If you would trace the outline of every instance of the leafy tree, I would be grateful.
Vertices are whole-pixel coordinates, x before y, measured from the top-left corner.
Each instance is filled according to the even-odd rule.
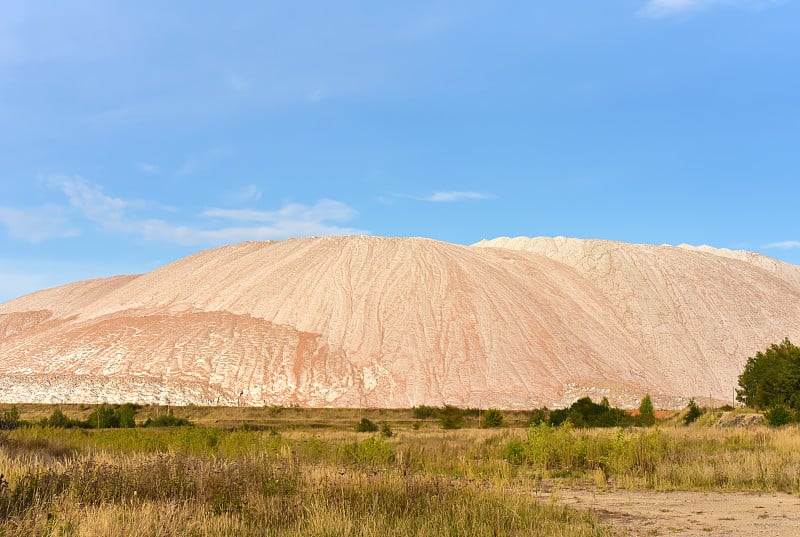
[[[124,428],[131,428],[135,427],[135,419],[136,406],[130,403],[127,403],[114,410],[117,416],[119,427]]]
[[[494,428],[501,427],[503,423],[504,417],[503,413],[498,409],[494,408],[490,408],[483,414],[482,419],[482,426],[486,428]]]
[[[120,428],[120,423],[119,416],[115,410],[116,409],[104,404],[103,405],[97,406],[87,418],[86,421],[87,425],[91,428]]]
[[[649,394],[646,394],[639,405],[639,413],[638,420],[640,425],[645,426],[651,426],[655,424],[655,413],[653,404]]]
[[[554,426],[558,426],[567,421],[568,417],[569,419],[570,408],[552,409],[547,415],[547,423]]]
[[[689,425],[695,421],[701,416],[703,412],[694,400],[691,398],[687,406],[687,411],[683,418],[684,425]]]
[[[757,352],[755,356],[748,358],[744,371],[738,378],[740,389],[737,390],[737,400],[748,406],[759,410],[784,405],[793,410],[800,410],[800,348],[794,345],[786,338],[779,344],[773,344],[764,352]]]
[[[367,418],[362,418],[356,426],[356,432],[374,432],[378,431],[378,426],[372,421]]]
[[[465,421],[462,409],[452,405],[444,405],[439,411],[439,416],[441,427],[444,429],[459,429],[465,426]]]

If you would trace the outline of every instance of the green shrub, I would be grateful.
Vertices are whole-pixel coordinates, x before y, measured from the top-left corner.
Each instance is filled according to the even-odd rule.
[[[587,439],[584,435],[578,438],[573,437],[571,424],[567,422],[557,428],[544,423],[528,428],[526,435],[525,454],[526,460],[534,466],[543,469],[555,469],[568,470],[584,467],[586,458]]]
[[[465,427],[465,421],[462,409],[452,405],[444,405],[439,411],[439,416],[441,427],[444,429],[459,429]]]
[[[348,463],[375,464],[388,464],[394,460],[394,451],[391,445],[385,441],[383,437],[379,435],[374,435],[360,442],[345,442],[339,446],[338,453],[343,462]]]
[[[362,418],[355,428],[356,432],[374,432],[378,431],[378,426],[373,422],[367,418]]]
[[[490,408],[483,414],[481,422],[482,427],[487,428],[495,428],[503,426],[504,414],[498,409],[494,408]]]
[[[776,405],[764,414],[765,418],[770,426],[777,427],[786,425],[795,421],[795,417],[792,411],[784,405]]]
[[[380,432],[381,436],[385,437],[386,438],[392,437],[394,433],[393,432],[389,423],[383,423],[381,427],[381,431]]]
[[[509,462],[510,464],[521,465],[525,460],[525,444],[520,439],[514,438],[510,440],[503,446],[501,454],[502,458]]]

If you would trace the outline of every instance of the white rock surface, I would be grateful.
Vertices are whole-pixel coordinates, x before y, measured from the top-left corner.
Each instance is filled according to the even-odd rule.
[[[683,406],[689,397],[729,400],[746,357],[785,337],[800,339],[800,268],[750,253],[559,238],[495,239],[467,247],[425,239],[394,239],[375,237],[325,237],[264,243],[251,242],[200,252],[147,274],[81,282],[28,295],[0,305],[0,400],[81,402],[120,401],[194,403],[404,407],[421,404],[519,408],[566,405],[579,396],[608,397],[614,403],[633,407],[646,392],[662,407]]]

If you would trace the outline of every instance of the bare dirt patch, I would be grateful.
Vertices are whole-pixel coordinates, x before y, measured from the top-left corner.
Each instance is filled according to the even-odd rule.
[[[551,500],[564,503],[578,508],[590,510],[602,520],[612,525],[620,535],[641,536],[658,536],[665,535],[682,537],[699,536],[742,536],[753,537],[800,536],[800,497],[782,493],[711,493],[678,491],[666,492],[617,490],[609,491],[597,491],[582,489],[562,489],[550,491],[549,496]]]

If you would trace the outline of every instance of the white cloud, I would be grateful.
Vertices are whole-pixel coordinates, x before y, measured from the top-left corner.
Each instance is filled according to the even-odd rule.
[[[784,241],[771,243],[766,245],[765,248],[774,249],[789,249],[800,248],[800,241],[788,240],[790,241]]]
[[[299,220],[320,222],[328,220],[333,221],[348,221],[354,219],[357,215],[356,211],[345,204],[336,200],[322,199],[312,206],[290,203],[276,211],[261,211],[249,209],[239,209],[231,210],[214,208],[204,211],[203,215],[208,217],[223,218],[243,222],[264,222],[295,221]]]
[[[54,238],[72,237],[78,234],[78,230],[72,226],[64,215],[62,208],[54,205],[47,205],[43,207],[24,209],[5,207],[0,207],[0,221],[10,237],[35,243]]]
[[[640,10],[639,14],[646,17],[655,18],[662,18],[716,6],[721,6],[725,5],[736,6],[758,9],[763,9],[783,1],[781,0],[649,0],[645,6]]]
[[[438,191],[430,196],[422,198],[418,198],[423,201],[436,202],[453,202],[471,200],[484,200],[493,198],[493,196],[485,193],[470,191]]]
[[[208,244],[217,245],[248,241],[283,240],[288,238],[333,235],[345,235],[368,234],[366,230],[336,226],[317,221],[305,220],[280,220],[266,226],[244,226],[222,227],[211,229],[206,229],[187,226],[173,226],[162,220],[147,220],[140,223],[139,233],[148,239],[178,243],[184,245]]]
[[[208,209],[199,215],[205,220],[198,225],[174,224],[160,218],[143,218],[132,213],[137,210],[152,208],[165,209],[161,206],[141,201],[123,199],[107,195],[102,188],[79,177],[57,176],[50,178],[50,183],[60,189],[67,197],[70,205],[86,218],[107,232],[137,235],[150,240],[173,242],[184,245],[207,244],[215,245],[248,240],[281,240],[292,237],[336,235],[369,234],[363,229],[333,225],[329,222],[347,222],[356,218],[357,212],[346,204],[335,200],[323,199],[312,205],[289,203],[276,210],[264,211],[249,209]],[[234,221],[238,223],[254,223],[259,225],[214,226],[220,219]]]
[[[124,200],[106,195],[101,188],[86,181],[78,176],[52,176],[49,183],[60,190],[66,195],[70,205],[85,215],[89,220],[100,223],[106,228],[112,230],[124,230],[126,226],[124,215],[126,208],[131,206]]]

